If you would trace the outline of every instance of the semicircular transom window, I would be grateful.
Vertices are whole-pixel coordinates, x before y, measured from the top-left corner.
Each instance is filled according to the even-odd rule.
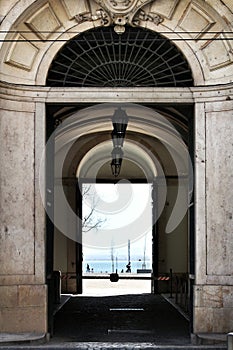
[[[178,87],[193,86],[193,79],[191,70],[186,59],[176,46],[170,41],[161,35],[151,31],[139,28],[127,27],[125,32],[121,35],[116,34],[112,27],[102,27],[84,32],[67,42],[58,53],[54,59],[50,67],[47,78],[46,86],[87,87]]]

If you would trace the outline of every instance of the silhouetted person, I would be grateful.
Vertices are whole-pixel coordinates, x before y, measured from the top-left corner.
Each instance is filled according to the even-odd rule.
[[[131,271],[131,263],[129,260],[129,262],[126,266],[127,269],[126,270],[127,273],[130,273]]]
[[[90,272],[90,267],[88,263],[87,266],[86,271],[89,272]]]

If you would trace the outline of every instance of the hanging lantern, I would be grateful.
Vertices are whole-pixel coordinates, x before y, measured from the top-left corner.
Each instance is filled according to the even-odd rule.
[[[112,160],[111,165],[112,173],[116,178],[120,173],[120,171],[123,158],[123,152],[120,147],[115,147],[117,148],[114,148],[111,154],[112,154]]]
[[[113,137],[116,139],[122,139],[122,146],[123,144],[123,140],[125,136],[126,131],[128,122],[128,117],[124,109],[123,111],[119,106],[115,111],[112,118],[113,127],[113,131],[112,136]]]

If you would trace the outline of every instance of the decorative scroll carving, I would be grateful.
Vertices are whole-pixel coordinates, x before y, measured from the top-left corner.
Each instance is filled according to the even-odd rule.
[[[109,22],[107,13],[101,9],[99,10],[97,10],[95,15],[94,16],[91,12],[87,12],[76,15],[75,16],[76,21],[80,24],[86,21],[95,21],[101,19],[102,21],[102,25],[105,25]]]
[[[92,0],[100,6],[100,8],[96,10],[94,14],[90,12],[81,13],[75,16],[78,23],[81,23],[85,21],[89,21],[102,20],[102,25],[115,24],[114,29],[119,35],[125,31],[125,25],[128,24],[135,26],[135,25],[139,25],[141,21],[150,21],[158,25],[163,21],[163,18],[157,14],[152,12],[148,13],[142,10],[142,7],[154,1],[155,0]]]
[[[160,15],[153,13],[145,13],[145,11],[141,10],[135,17],[133,21],[134,26],[135,25],[139,25],[140,21],[150,21],[157,25],[159,25],[162,21],[163,23],[163,19]]]

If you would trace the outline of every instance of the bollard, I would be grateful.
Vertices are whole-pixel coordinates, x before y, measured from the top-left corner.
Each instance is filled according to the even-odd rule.
[[[233,350],[233,332],[229,333],[228,332],[227,339],[227,350]]]
[[[111,273],[110,276],[110,281],[113,282],[118,282],[119,280],[119,276],[117,272],[115,273]]]

